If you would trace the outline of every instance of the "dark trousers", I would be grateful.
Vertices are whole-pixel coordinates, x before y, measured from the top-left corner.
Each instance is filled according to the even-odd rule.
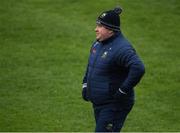
[[[95,132],[120,132],[121,129],[128,114],[131,110],[133,106],[133,104],[130,104],[126,106],[125,105],[113,104],[108,104],[110,105],[94,106],[94,112],[96,123],[96,127]]]

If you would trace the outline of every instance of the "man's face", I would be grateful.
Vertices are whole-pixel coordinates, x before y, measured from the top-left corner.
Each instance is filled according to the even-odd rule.
[[[99,41],[103,41],[112,36],[113,35],[113,31],[110,30],[106,28],[100,24],[97,24],[96,28],[95,29],[96,35],[96,39]]]

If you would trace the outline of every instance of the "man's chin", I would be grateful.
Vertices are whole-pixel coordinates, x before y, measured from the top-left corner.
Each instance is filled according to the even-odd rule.
[[[101,42],[101,40],[99,39],[95,39],[99,42]]]
[[[99,39],[100,38],[96,37],[96,40],[99,41]]]
[[[98,41],[102,41],[103,40],[99,37],[96,37],[97,42]]]

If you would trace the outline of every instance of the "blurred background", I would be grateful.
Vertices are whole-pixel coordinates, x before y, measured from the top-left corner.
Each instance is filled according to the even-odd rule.
[[[123,9],[121,16],[121,30],[133,45],[145,64],[146,68],[146,73],[141,82],[136,88],[136,103],[133,109],[130,113],[126,121],[122,131],[127,132],[163,132],[180,131],[180,44],[180,0],[92,0],[88,1],[84,0],[1,0],[0,3],[0,132],[11,131],[17,132],[26,131],[37,131],[42,132],[46,131],[57,132],[89,132],[94,131],[95,122],[93,115],[92,104],[82,101],[81,94],[82,80],[86,66],[90,48],[92,43],[95,39],[95,24],[97,16],[103,11],[112,9],[119,4]]]

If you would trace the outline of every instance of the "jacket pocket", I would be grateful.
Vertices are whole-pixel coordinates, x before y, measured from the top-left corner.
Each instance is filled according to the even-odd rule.
[[[120,86],[115,84],[109,83],[109,94],[112,96],[115,94],[119,87]]]

